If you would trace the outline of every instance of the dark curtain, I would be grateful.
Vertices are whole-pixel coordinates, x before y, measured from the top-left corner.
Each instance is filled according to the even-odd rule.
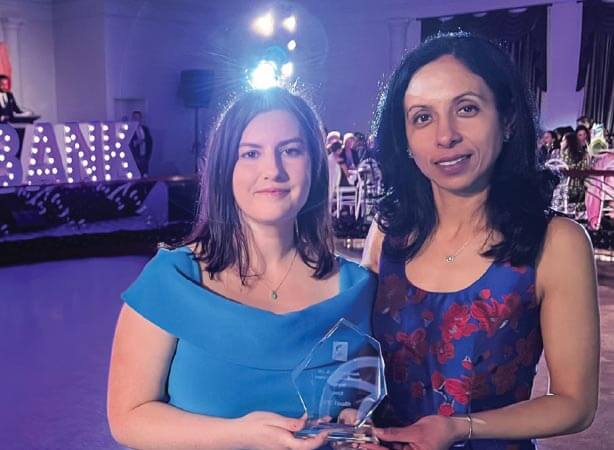
[[[438,18],[423,19],[421,36],[423,41],[428,37],[439,32],[452,32],[461,30],[481,35],[497,42],[509,53],[523,75],[536,102],[538,109],[541,101],[541,94],[547,90],[547,5],[528,8],[521,12],[511,12],[507,10],[499,10],[478,14],[467,14],[455,16],[449,20],[443,21]]]
[[[584,86],[585,91],[583,111],[587,116],[591,117],[598,123],[603,123],[605,127],[611,131],[614,130],[614,4],[609,4],[599,1],[585,1],[583,8],[583,17],[580,62],[576,89],[580,91]]]

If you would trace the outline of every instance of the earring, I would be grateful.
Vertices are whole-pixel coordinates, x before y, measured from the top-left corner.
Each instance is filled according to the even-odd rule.
[[[505,130],[503,140],[505,142],[509,142],[511,138],[512,133],[511,130]]]
[[[414,157],[414,155],[411,149],[409,148],[407,148],[407,152],[410,159],[413,159]]]
[[[294,224],[294,233],[297,238],[298,238],[299,234],[298,222],[298,218],[296,218]]]

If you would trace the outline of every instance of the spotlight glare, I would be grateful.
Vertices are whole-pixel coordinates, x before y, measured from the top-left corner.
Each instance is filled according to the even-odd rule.
[[[274,31],[274,20],[273,15],[271,12],[259,17],[253,22],[253,27],[254,31],[266,37],[270,37]]]
[[[287,17],[282,21],[282,25],[288,32],[293,33],[296,29],[296,17],[293,15]]]
[[[278,67],[273,61],[261,60],[258,65],[251,73],[249,83],[255,89],[265,90],[279,85]]]
[[[295,40],[291,40],[287,43],[287,47],[289,51],[294,51],[296,48],[297,44]]]
[[[293,64],[292,62],[285,63],[287,64],[282,65],[281,70],[282,77],[287,78],[291,77],[293,73],[294,69]]]

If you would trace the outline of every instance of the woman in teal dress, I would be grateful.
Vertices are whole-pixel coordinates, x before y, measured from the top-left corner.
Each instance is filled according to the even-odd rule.
[[[238,98],[221,117],[213,133],[203,163],[201,196],[198,220],[184,246],[171,250],[161,249],[123,295],[125,302],[119,317],[113,347],[109,379],[108,414],[112,434],[122,444],[130,448],[269,449],[314,449],[325,444],[325,433],[309,439],[298,439],[293,434],[305,425],[304,410],[291,380],[291,372],[339,319],[344,317],[366,332],[370,330],[370,316],[376,285],[374,275],[354,263],[334,256],[328,209],[328,175],[321,123],[306,101],[282,89],[249,92]]]

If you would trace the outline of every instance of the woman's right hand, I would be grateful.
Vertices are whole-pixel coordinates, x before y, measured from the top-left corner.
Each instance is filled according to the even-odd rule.
[[[266,412],[252,412],[236,420],[239,422],[238,434],[240,441],[240,448],[259,450],[311,450],[316,449],[325,445],[327,437],[327,433],[323,432],[312,438],[298,438],[293,435],[305,426],[306,416],[298,419],[285,417],[274,413]]]

